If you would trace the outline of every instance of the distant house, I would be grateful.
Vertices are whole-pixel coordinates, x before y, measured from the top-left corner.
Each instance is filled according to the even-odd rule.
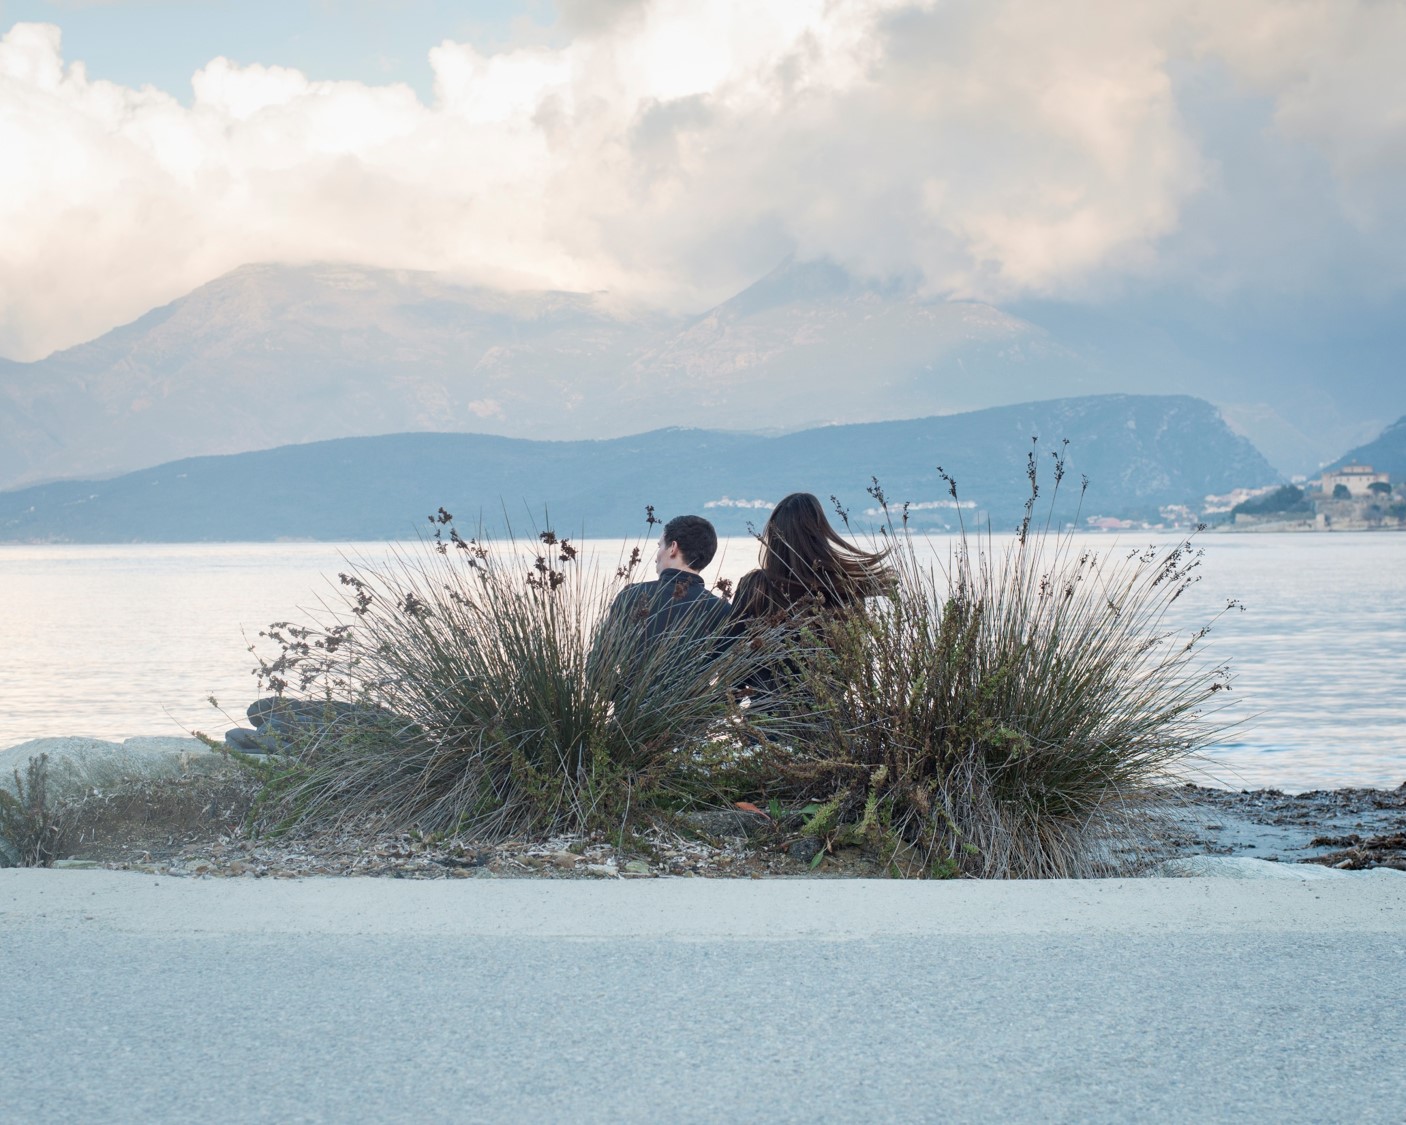
[[[1390,478],[1388,473],[1374,471],[1372,467],[1367,465],[1350,464],[1323,474],[1321,491],[1325,497],[1333,496],[1338,485],[1345,487],[1350,497],[1357,498],[1365,498],[1371,495],[1371,487],[1372,483],[1390,484]]]
[[[1231,512],[1235,507],[1248,501],[1275,491],[1280,485],[1271,484],[1254,488],[1240,487],[1227,493],[1206,495],[1201,508],[1202,515],[1207,516]]]

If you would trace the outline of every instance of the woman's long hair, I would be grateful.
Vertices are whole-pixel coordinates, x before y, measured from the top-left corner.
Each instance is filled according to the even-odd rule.
[[[867,597],[882,594],[892,586],[893,574],[884,561],[889,551],[867,552],[841,538],[829,524],[820,501],[813,494],[801,492],[788,495],[776,505],[761,535],[762,550],[759,580],[753,586],[744,613],[759,616],[807,605],[832,610],[853,606]]]

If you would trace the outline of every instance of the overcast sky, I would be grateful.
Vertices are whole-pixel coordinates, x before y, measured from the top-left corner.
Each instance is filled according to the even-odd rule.
[[[0,355],[28,360],[89,338],[250,260],[336,260],[444,271],[495,284],[599,290],[674,309],[705,309],[793,254],[834,257],[859,272],[916,277],[933,293],[1009,304],[1041,299],[1096,304],[1151,290],[1177,299],[1399,309],[1406,284],[1406,9],[1403,0],[707,0],[395,0],[0,0]]]

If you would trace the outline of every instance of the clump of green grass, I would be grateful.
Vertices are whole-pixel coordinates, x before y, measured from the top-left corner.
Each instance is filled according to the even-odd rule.
[[[943,566],[908,531],[905,516],[891,512],[876,481],[871,491],[889,517],[883,529],[899,579],[889,597],[872,601],[867,612],[813,623],[812,653],[789,690],[815,699],[805,754],[795,761],[790,779],[799,793],[821,803],[809,829],[829,842],[869,843],[891,853],[897,870],[934,876],[1039,877],[1090,875],[1107,871],[1107,843],[1156,792],[1176,765],[1206,746],[1224,726],[1216,718],[1229,680],[1227,668],[1202,658],[1201,644],[1211,624],[1183,633],[1170,620],[1170,608],[1197,578],[1201,555],[1188,538],[1164,547],[1105,556],[1071,533],[1031,522],[1039,485],[1032,451],[1030,500],[1016,536],[1006,544],[962,530]],[[1055,460],[1056,488],[1064,472],[1062,455]],[[954,500],[957,485],[944,474]]]
[[[641,648],[639,621],[606,622],[610,602],[629,581],[643,579],[638,548],[615,569],[585,567],[574,544],[546,531],[533,543],[462,538],[442,508],[423,552],[396,555],[385,566],[358,562],[340,576],[342,598],[315,627],[279,624],[265,634],[281,651],[258,669],[265,685],[327,702],[327,723],[306,725],[292,746],[292,759],[269,776],[259,814],[265,827],[363,814],[428,831],[464,832],[488,839],[516,834],[622,828],[670,809],[728,801],[774,769],[775,743],[761,736],[786,721],[742,706],[731,689],[770,656],[765,637],[726,647],[714,636],[680,630],[665,647]]]
[[[0,858],[16,866],[49,867],[64,854],[68,835],[66,819],[50,805],[47,792],[48,770],[48,754],[41,754],[29,759],[23,777],[18,769],[13,771],[14,793],[0,787],[0,843],[5,854],[0,854]]]

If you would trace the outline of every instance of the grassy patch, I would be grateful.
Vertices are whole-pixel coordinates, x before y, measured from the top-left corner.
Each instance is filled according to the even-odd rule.
[[[0,845],[5,853],[3,857],[10,865],[47,867],[63,855],[67,834],[67,823],[61,812],[53,807],[47,798],[48,754],[41,754],[29,759],[23,777],[18,769],[13,772],[15,793],[0,789]]]
[[[1095,551],[1085,537],[1032,524],[1031,512],[1039,487],[1031,454],[1031,503],[1016,538],[999,548],[990,536],[960,536],[945,565],[927,562],[932,554],[908,533],[902,512],[890,512],[884,531],[899,578],[889,598],[873,600],[867,612],[814,623],[814,653],[789,690],[815,699],[805,758],[791,774],[798,794],[825,802],[810,828],[834,842],[868,842],[930,876],[1035,877],[1098,874],[1108,835],[1128,827],[1127,814],[1153,798],[1176,764],[1205,746],[1219,730],[1214,717],[1229,681],[1227,669],[1200,655],[1209,623],[1187,633],[1168,624],[1171,605],[1197,580],[1201,556],[1190,540],[1112,555]],[[876,482],[871,492],[889,509]]]
[[[386,566],[358,563],[340,576],[343,599],[318,626],[279,624],[265,634],[280,650],[258,669],[266,685],[326,702],[327,722],[306,725],[290,745],[291,759],[269,778],[258,814],[265,827],[375,812],[391,823],[498,840],[515,834],[607,829],[624,832],[641,819],[700,804],[723,803],[757,786],[775,765],[774,736],[788,721],[742,705],[732,688],[769,657],[765,635],[741,645],[722,646],[717,636],[682,627],[662,646],[641,647],[639,620],[608,621],[608,608],[625,584],[643,578],[639,549],[613,567],[585,567],[572,544],[544,531],[534,543],[463,539],[442,509],[422,553],[398,555]]]

